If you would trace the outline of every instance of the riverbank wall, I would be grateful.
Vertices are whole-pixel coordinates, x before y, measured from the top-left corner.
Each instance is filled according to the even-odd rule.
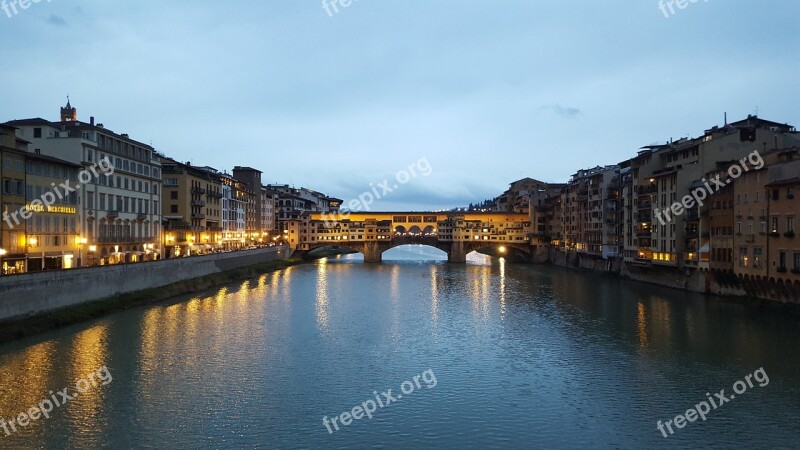
[[[289,249],[283,247],[268,248],[140,263],[47,272],[42,272],[0,277],[0,322],[12,322],[61,310],[137,292],[158,288],[190,280],[288,258]]]
[[[761,300],[800,304],[800,284],[775,278],[749,277],[739,276],[731,272],[689,268],[682,269],[654,264],[627,264],[620,258],[607,259],[574,252],[566,253],[550,248],[546,260],[538,262],[561,267],[616,274],[626,279],[672,288],[712,295],[753,298]]]

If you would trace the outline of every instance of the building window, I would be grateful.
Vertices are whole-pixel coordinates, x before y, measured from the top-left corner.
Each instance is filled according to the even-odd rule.
[[[794,187],[791,187],[787,188],[787,199],[794,199],[795,195]]]
[[[753,268],[760,268],[763,254],[763,249],[760,247],[755,247],[753,250]]]
[[[793,270],[796,271],[800,271],[800,252],[794,252],[793,255]]]
[[[744,268],[748,267],[748,251],[747,247],[740,247],[739,252],[739,266]]]
[[[779,269],[786,269],[786,252],[784,251],[780,251],[779,254]]]
[[[788,216],[787,219],[787,232],[791,233],[794,232],[795,226],[795,217],[793,216]]]
[[[176,191],[171,191],[170,194],[170,199],[173,200],[177,200],[178,198],[178,192]]]
[[[773,233],[777,233],[778,231],[778,222],[779,218],[777,216],[773,216],[772,218],[771,231]]]
[[[174,204],[170,206],[170,209],[171,213],[178,213],[178,205],[174,205]]]

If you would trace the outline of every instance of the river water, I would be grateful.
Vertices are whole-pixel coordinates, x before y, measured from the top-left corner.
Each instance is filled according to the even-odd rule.
[[[465,265],[449,265],[431,250],[411,246],[390,251],[382,264],[365,264],[357,257],[343,257],[290,268],[210,292],[125,312],[0,346],[0,413],[10,433],[0,428],[0,448],[505,448],[800,447],[800,330],[798,316],[781,309],[703,296],[557,268],[525,265],[475,256]],[[717,402],[706,417],[677,427],[674,418],[708,399],[707,393]],[[8,422],[36,405],[49,410],[46,400],[53,404],[49,414],[14,430]],[[674,434],[658,431],[657,421],[669,421]],[[364,415],[363,408],[375,410],[356,421],[341,413]],[[57,394],[66,387],[71,401]],[[727,403],[714,396],[723,389]]]

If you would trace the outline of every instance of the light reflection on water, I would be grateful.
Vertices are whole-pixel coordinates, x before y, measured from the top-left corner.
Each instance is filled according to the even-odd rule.
[[[129,311],[0,347],[0,417],[10,418],[98,367],[107,365],[115,380],[55,411],[49,420],[39,421],[9,437],[0,435],[0,448],[129,447],[185,448],[432,447],[498,448],[509,447],[651,447],[668,443],[683,447],[794,446],[800,412],[800,360],[795,347],[800,337],[795,318],[780,312],[607,278],[545,267],[525,266],[472,254],[467,265],[448,265],[435,250],[411,247],[388,251],[383,264],[366,264],[351,255],[284,270],[201,295]],[[713,413],[706,422],[690,424],[666,442],[655,428],[656,420],[669,420],[704,398],[705,392],[722,390],[763,365],[772,383],[749,393]],[[330,436],[320,418],[336,415],[391,387],[397,392],[401,381],[432,368],[439,382],[435,389],[424,389]]]

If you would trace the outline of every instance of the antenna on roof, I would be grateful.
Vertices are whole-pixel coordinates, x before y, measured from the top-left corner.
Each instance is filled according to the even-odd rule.
[[[728,124],[727,117],[727,112],[725,112],[724,115],[724,125],[726,128]]]

